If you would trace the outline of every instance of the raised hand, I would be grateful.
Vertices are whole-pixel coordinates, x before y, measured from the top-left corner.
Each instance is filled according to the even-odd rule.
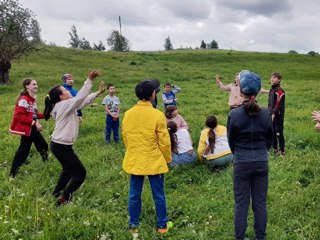
[[[220,79],[220,75],[218,74],[217,73],[215,77],[216,81],[219,81]]]
[[[97,77],[101,75],[101,71],[98,69],[94,69],[96,70],[89,70],[88,75],[88,79],[92,81]]]
[[[313,120],[320,122],[320,112],[318,111],[314,111],[313,113],[312,111],[312,116]]]
[[[105,88],[106,90],[104,81],[101,81],[99,85],[99,92],[100,94],[104,92],[105,92]]]

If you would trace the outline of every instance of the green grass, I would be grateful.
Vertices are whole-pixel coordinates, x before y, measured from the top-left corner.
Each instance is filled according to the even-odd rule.
[[[207,114],[216,114],[221,125],[226,125],[228,110],[228,93],[219,90],[214,81],[215,74],[220,74],[224,83],[231,82],[235,73],[245,69],[251,70],[262,76],[264,89],[270,88],[270,74],[275,71],[280,71],[284,77],[282,85],[286,92],[285,138],[287,146],[285,159],[270,155],[270,167],[268,201],[268,239],[320,239],[320,194],[319,133],[314,131],[310,115],[311,111],[320,109],[319,80],[320,58],[306,55],[242,52],[218,50],[199,50],[160,52],[132,52],[124,53],[81,51],[66,48],[44,47],[43,49],[18,62],[14,62],[11,71],[12,86],[0,86],[1,105],[0,110],[0,135],[2,139],[0,146],[0,239],[130,239],[127,229],[127,203],[129,183],[129,176],[122,171],[121,164],[125,152],[123,144],[107,146],[104,141],[105,115],[101,104],[103,95],[96,100],[97,105],[83,109],[84,121],[80,127],[79,138],[73,147],[87,169],[87,177],[85,183],[76,193],[74,201],[66,206],[57,208],[51,193],[58,177],[61,167],[57,160],[51,154],[49,163],[44,164],[33,146],[28,160],[30,164],[22,166],[15,181],[9,181],[8,175],[14,153],[19,144],[19,137],[8,133],[15,102],[21,89],[22,78],[33,77],[39,83],[38,106],[41,112],[44,108],[43,99],[51,87],[61,83],[61,76],[65,73],[72,73],[76,78],[75,87],[80,89],[89,68],[100,68],[103,72],[102,81],[114,83],[121,102],[121,119],[124,112],[137,102],[133,89],[137,81],[147,78],[158,78],[162,85],[168,81],[181,86],[183,91],[177,95],[179,112],[189,124],[192,137],[196,147]],[[141,216],[141,239],[233,239],[233,209],[232,166],[220,172],[211,172],[201,164],[174,168],[165,177],[166,181],[165,186],[169,218],[174,222],[174,228],[167,237],[160,237],[153,230],[156,222],[154,206],[148,181],[146,179],[143,194],[143,210]],[[43,134],[48,141],[53,129],[54,121],[43,122],[44,129]],[[254,236],[252,224],[253,218],[250,212],[247,233],[250,238]],[[259,103],[263,106],[267,106],[267,95],[259,95]],[[160,94],[159,97],[159,109],[163,110]],[[98,80],[94,85],[94,92],[98,87]]]

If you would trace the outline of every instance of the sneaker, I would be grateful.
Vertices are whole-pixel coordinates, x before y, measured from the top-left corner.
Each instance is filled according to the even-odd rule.
[[[286,154],[285,151],[283,151],[280,153],[281,157],[285,157]]]
[[[168,222],[167,223],[167,227],[165,228],[160,229],[160,228],[157,229],[158,233],[163,234],[164,234],[168,233],[169,229],[171,229],[173,227],[173,223],[170,221]]]
[[[275,148],[274,147],[273,151],[275,155],[279,155],[280,153],[279,149]]]
[[[48,162],[48,153],[46,152],[42,153],[41,155],[43,162]]]
[[[133,238],[134,239],[138,239],[139,234],[138,233],[138,228],[132,227],[134,228],[130,228],[129,230]]]
[[[69,201],[62,196],[60,196],[57,201],[57,206],[61,206],[67,204],[68,202]]]

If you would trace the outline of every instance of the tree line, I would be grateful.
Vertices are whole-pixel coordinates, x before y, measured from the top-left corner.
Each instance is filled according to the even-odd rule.
[[[9,84],[10,82],[9,72],[11,67],[11,62],[16,59],[29,54],[33,51],[40,49],[40,46],[45,44],[41,39],[40,35],[41,29],[39,23],[36,19],[34,14],[29,8],[24,8],[20,5],[19,0],[1,0],[0,3],[0,84]],[[70,37],[69,44],[71,48],[82,49],[91,49],[99,51],[107,50],[104,44],[101,40],[91,46],[89,41],[83,37],[79,37],[75,24],[73,25],[69,33]],[[120,51],[118,52],[130,51],[131,47],[130,41],[117,30],[112,30],[107,39],[106,39],[111,51]],[[213,40],[207,44],[203,39],[200,45],[200,49],[218,49],[218,42]],[[173,45],[169,36],[164,41],[163,49],[169,51],[174,49]],[[319,56],[319,52],[311,51],[307,55],[315,56]],[[297,54],[296,50],[290,50],[289,53],[293,54]],[[55,43],[50,43],[51,45],[55,45]],[[191,48],[183,48],[187,50]]]

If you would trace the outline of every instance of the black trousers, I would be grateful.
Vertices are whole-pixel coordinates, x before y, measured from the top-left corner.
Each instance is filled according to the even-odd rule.
[[[279,145],[279,147],[282,153],[283,152],[285,151],[285,145],[283,132],[284,126],[284,116],[283,114],[281,115],[276,115],[273,122],[274,134],[273,148],[276,149],[278,148],[278,143]]]
[[[85,179],[86,175],[86,170],[78,157],[73,150],[73,145],[65,145],[56,143],[51,141],[51,150],[62,166],[62,171],[59,178],[54,190],[52,194],[57,197],[61,194],[67,201],[71,199],[75,191],[81,186]]]
[[[254,227],[255,235],[256,239],[265,239],[266,234],[267,216],[267,202],[268,180],[268,162],[250,162],[246,163],[234,163],[233,179],[234,189],[235,207],[234,211],[235,233],[235,239],[244,239],[247,226],[247,219],[250,202],[252,199],[252,208],[254,215]]]
[[[39,131],[34,127],[33,126],[31,132],[30,136],[21,136],[20,143],[19,147],[15,154],[11,168],[10,173],[10,175],[14,178],[17,173],[20,167],[26,160],[30,152],[31,147],[33,142],[35,146],[35,147],[42,157],[43,160],[46,161],[48,157],[48,145],[47,143]]]

